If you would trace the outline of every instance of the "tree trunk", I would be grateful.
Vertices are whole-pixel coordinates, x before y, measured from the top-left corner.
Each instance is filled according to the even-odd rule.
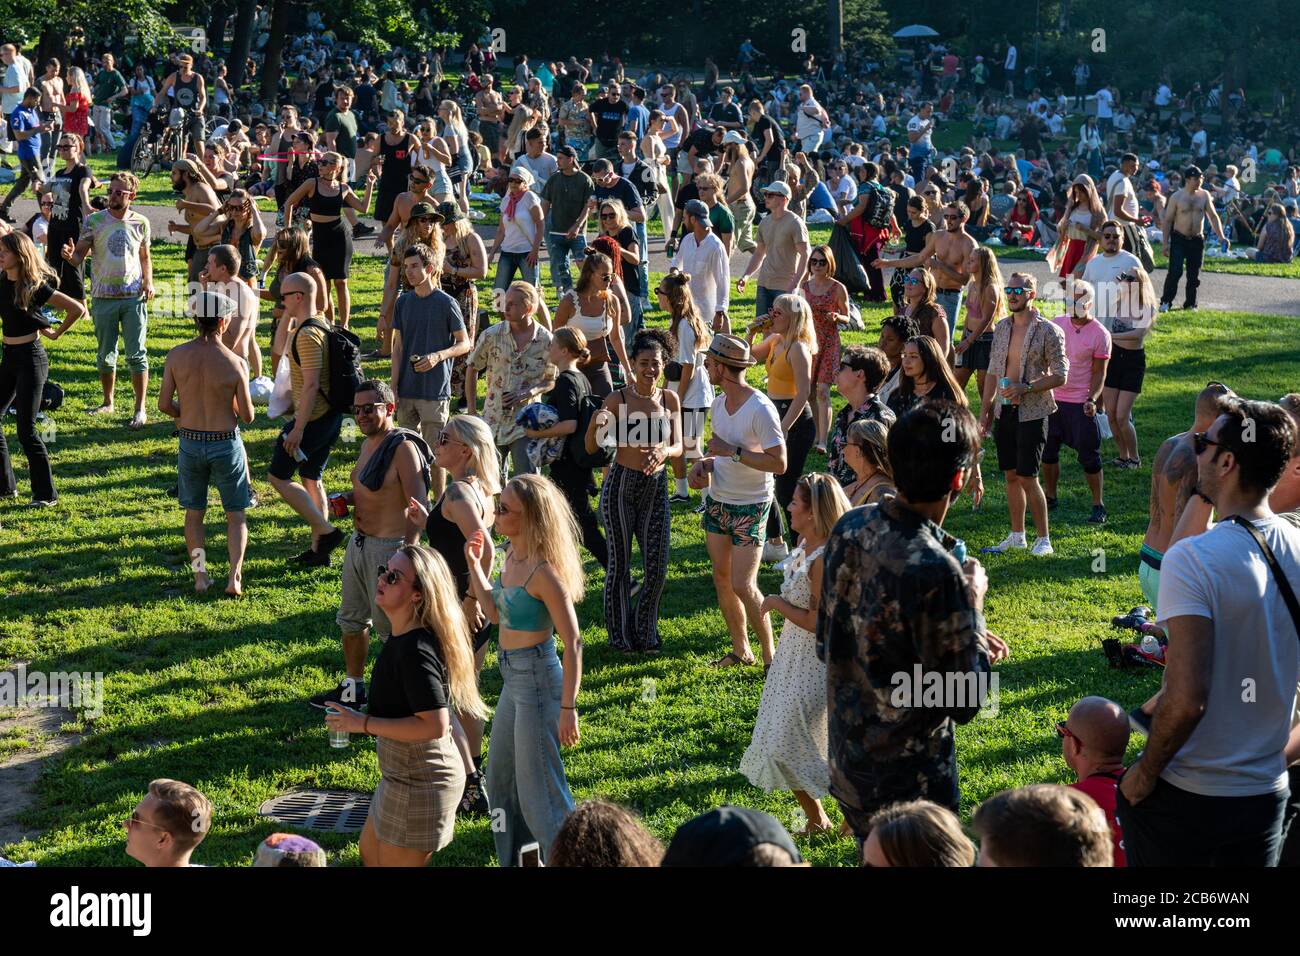
[[[211,16],[207,31],[209,49],[213,50],[224,49],[224,41],[226,24],[231,13],[231,4],[225,0],[217,0],[212,5]]]
[[[826,24],[829,43],[829,57],[833,63],[834,58],[843,51],[843,0],[827,0],[826,9],[827,20]]]
[[[274,104],[281,76],[283,71],[282,56],[287,29],[291,0],[274,0],[269,25],[269,40],[265,47],[265,58],[261,73],[260,94],[263,100]]]
[[[229,80],[232,89],[237,89],[244,81],[247,61],[251,46],[257,0],[239,0],[231,50],[228,58]]]

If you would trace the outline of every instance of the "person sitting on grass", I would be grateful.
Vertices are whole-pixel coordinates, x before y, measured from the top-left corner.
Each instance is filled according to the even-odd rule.
[[[1126,866],[1122,832],[1115,810],[1118,784],[1124,772],[1124,758],[1130,731],[1128,716],[1120,705],[1103,697],[1088,696],[1075,703],[1066,720],[1057,724],[1057,733],[1062,739],[1063,759],[1079,779],[1071,786],[1093,798],[1104,811],[1114,839],[1114,866]]]
[[[658,867],[664,855],[664,847],[634,813],[616,804],[598,799],[581,802],[566,819],[556,835],[547,858],[549,867]]]
[[[661,862],[661,867],[771,867],[810,866],[802,858],[791,836],[776,818],[765,812],[734,806],[722,806],[699,815],[678,827]]]
[[[1076,789],[1054,784],[1035,784],[998,793],[979,806],[973,816],[972,825],[980,840],[979,867],[1110,867],[1113,862],[1112,836],[1103,811],[1093,799]]]
[[[862,866],[870,868],[924,868],[947,867],[966,868],[974,865],[976,856],[975,846],[963,831],[958,818],[951,810],[926,800],[915,800],[893,804],[878,811],[870,819],[870,832],[863,849]]]
[[[190,863],[191,855],[207,835],[211,827],[213,806],[206,796],[189,784],[160,777],[150,782],[147,794],[123,822],[127,831],[126,854],[150,868],[185,867],[201,865]]]

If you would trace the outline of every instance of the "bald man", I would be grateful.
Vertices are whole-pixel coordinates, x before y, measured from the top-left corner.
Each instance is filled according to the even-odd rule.
[[[1124,771],[1124,758],[1130,731],[1128,715],[1120,705],[1103,697],[1088,696],[1075,703],[1066,721],[1057,725],[1058,734],[1062,739],[1063,759],[1079,779],[1071,786],[1093,798],[1104,811],[1114,839],[1114,866],[1126,867],[1120,824],[1115,813],[1118,783]]]

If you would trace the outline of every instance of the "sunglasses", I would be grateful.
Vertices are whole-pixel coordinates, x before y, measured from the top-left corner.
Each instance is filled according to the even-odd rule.
[[[524,179],[512,177],[508,179],[508,183],[513,184],[524,184]]]
[[[386,407],[387,403],[382,401],[350,406],[350,410],[353,417],[359,417],[363,414],[376,412],[378,409]]]
[[[1195,454],[1198,456],[1204,453],[1209,446],[1213,446],[1221,448],[1226,446],[1220,442],[1209,438],[1207,432],[1195,432],[1193,436]]]
[[[1083,742],[1069,729],[1066,722],[1064,721],[1056,723],[1056,730],[1059,737],[1074,739],[1082,746]]]
[[[467,444],[454,438],[447,432],[444,431],[440,433],[437,443],[438,446],[443,446],[452,443],[465,445]]]
[[[138,811],[133,811],[130,817],[126,818],[124,822],[128,829],[140,825],[150,826],[162,830],[167,830],[163,826],[144,820],[139,817]]]
[[[809,263],[810,265],[819,266],[823,266],[828,264],[828,260],[824,258],[810,258]]]
[[[1103,233],[1101,238],[1104,240],[1117,240],[1120,238],[1118,233]]]
[[[616,219],[617,217],[615,213],[611,212],[605,213],[603,211],[600,215],[600,219],[604,220],[609,219]]]
[[[390,571],[386,565],[380,565],[377,569],[378,578],[388,585],[392,586],[402,579],[401,573],[396,571]]]
[[[1022,286],[1006,286],[1004,289],[1004,293],[1008,295],[1022,295],[1026,292],[1026,288]]]
[[[69,150],[74,149],[74,144],[68,143],[59,143],[56,148],[60,151]]]
[[[279,296],[279,300],[282,304],[289,296],[297,295],[302,297],[305,293],[298,291],[289,291],[287,292],[282,292]]]
[[[655,288],[656,295],[661,295],[666,297],[668,295],[668,291],[662,287]]]
[[[431,181],[426,178],[422,178],[414,176],[407,177],[412,184],[419,185],[427,184]]]
[[[110,188],[109,195],[119,195],[130,196],[134,195],[133,191],[117,188]]]
[[[902,279],[903,285],[916,285],[920,284],[924,281],[917,277],[907,276]]]

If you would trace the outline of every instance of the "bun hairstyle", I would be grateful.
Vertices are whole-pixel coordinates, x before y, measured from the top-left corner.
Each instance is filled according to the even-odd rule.
[[[579,329],[569,326],[564,326],[554,332],[553,337],[565,350],[576,357],[580,365],[589,362],[591,353],[587,347],[587,340],[585,334]]]

